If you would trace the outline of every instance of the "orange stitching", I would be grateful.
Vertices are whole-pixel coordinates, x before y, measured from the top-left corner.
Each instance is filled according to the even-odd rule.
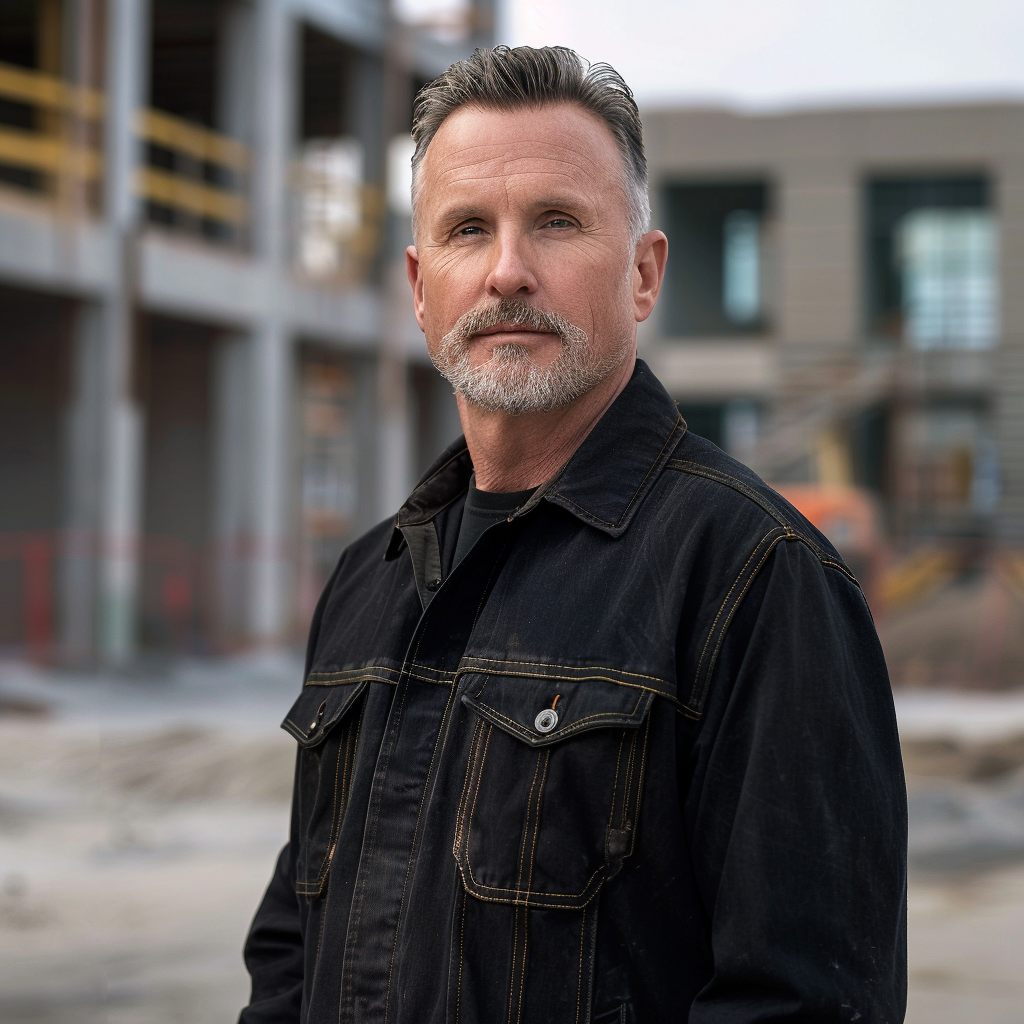
[[[560,740],[581,730],[585,724],[595,721],[613,719],[609,724],[623,728],[633,728],[632,724],[620,722],[623,713],[615,712],[600,712],[578,720],[562,729],[551,741]],[[491,714],[515,728],[515,732],[532,740],[534,735],[519,723],[498,711],[489,704],[481,702],[470,705],[475,709],[483,706]],[[624,713],[629,717],[635,716],[645,696],[641,695],[631,711]]]
[[[493,732],[493,726],[488,723],[486,740],[484,744],[483,751],[474,775],[474,782],[473,803],[464,822],[465,828],[465,844],[463,848],[467,864],[469,864],[469,848],[476,804],[481,787],[483,770],[491,736]]]
[[[860,588],[859,582],[848,567],[831,559],[825,551],[810,537],[794,529],[791,523],[768,498],[758,493],[738,479],[719,470],[686,460],[669,459],[667,467],[699,476],[735,490],[756,504],[793,534],[793,538],[802,542],[810,549],[822,564],[833,566]]]
[[[540,909],[561,909],[578,910],[588,905],[594,898],[600,890],[600,886],[595,887],[593,891],[585,900],[567,903],[555,903],[545,898],[545,894],[537,893],[528,894],[530,898],[524,900],[484,895],[478,890],[484,890],[492,888],[481,886],[473,880],[473,887],[466,880],[466,874],[463,866],[460,862],[458,866],[465,890],[478,899],[486,902]],[[571,894],[552,894],[557,897],[572,898]],[[515,890],[496,890],[502,892]]]
[[[546,893],[538,892],[528,889],[508,889],[499,887],[483,885],[476,880],[469,861],[467,844],[464,857],[469,875],[475,889],[492,892],[513,894],[526,897],[526,899],[510,899],[492,898],[493,902],[513,903],[517,905],[556,906],[572,907],[572,904],[551,904],[543,901],[549,899],[579,899],[587,890],[599,874],[605,870],[606,865],[602,865],[589,877],[580,893]],[[474,891],[474,895],[486,899],[478,893]]]
[[[578,979],[577,994],[576,1021],[578,1024],[581,1005],[582,982],[584,951],[585,943],[587,910],[584,906],[581,923],[581,934],[580,955]]]
[[[614,815],[617,795],[617,791],[621,762],[622,748],[626,738],[625,731],[620,738],[620,742],[617,754],[616,767],[613,788],[611,806],[608,825],[609,829],[613,827]]]
[[[738,575],[734,581],[722,602],[709,630],[696,671],[696,678],[700,678],[701,670],[707,650],[720,618],[728,603],[734,590],[735,590],[751,562],[757,554],[758,550],[780,527],[776,526],[755,545]]]
[[[427,796],[428,784],[431,780],[431,775],[438,756],[438,751],[444,746],[447,736],[446,729],[439,729],[438,735],[425,778],[417,813],[400,903],[398,911],[393,949],[389,965],[388,979],[386,986],[384,1019],[387,1019],[390,1000],[390,994],[394,965],[401,927],[402,915],[406,899],[414,852],[418,839],[424,806]],[[449,694],[442,718],[442,727],[448,718],[455,692],[454,688]]]
[[[311,680],[325,680],[358,682],[370,677],[366,674],[377,672],[392,675],[398,675],[400,671],[385,665],[370,665],[363,667],[331,671],[332,672],[316,671],[310,672],[307,677],[307,683]]]
[[[339,1004],[339,1016],[345,999],[351,995],[354,979],[350,976],[346,978],[344,972],[345,961],[357,938],[362,916],[362,902],[365,898],[365,886],[361,888],[357,883],[353,891],[349,919],[349,928],[345,940],[342,957],[343,974],[341,983],[343,990],[343,999]],[[374,808],[372,793],[364,830],[364,848],[375,846],[377,833],[380,823],[380,802],[378,801],[371,819],[370,810]],[[397,691],[392,712],[399,721],[407,701],[409,687]],[[387,770],[398,738],[391,741],[384,763],[384,769]],[[379,757],[384,753],[383,739]],[[385,741],[388,735],[387,729],[385,733]]]
[[[682,418],[678,417],[666,438],[656,458],[650,466],[618,519],[614,523],[597,516],[562,493],[556,494],[559,499],[568,503],[585,514],[586,518],[613,528],[617,528],[627,516],[630,510],[647,481],[661,460],[666,449],[676,433]]]
[[[640,678],[668,684],[665,680],[655,676],[604,666],[589,666],[575,667],[552,663],[544,663],[528,661],[466,657],[455,674],[461,674],[466,671],[485,671],[481,669],[463,669],[463,664],[475,662],[487,665],[517,665],[542,668],[556,668],[566,671],[589,672],[597,670]],[[574,679],[570,676],[559,676],[545,675],[537,678]],[[584,680],[590,676],[583,676]]]
[[[530,896],[572,899],[579,898],[591,884],[596,876],[604,870],[605,865],[599,866],[588,879],[580,893],[536,893],[529,889],[522,889],[518,888],[508,889],[499,887],[482,885],[475,878],[469,858],[469,843],[472,825],[472,815],[475,811],[476,798],[480,788],[478,783],[474,797],[473,811],[469,817],[469,827],[466,832],[466,842],[462,850],[464,858],[469,876],[476,888],[493,892],[510,893],[527,896],[526,901],[512,900],[511,902],[518,904],[525,902],[529,906]],[[508,902],[506,899],[500,902]]]
[[[657,456],[634,493],[622,515],[615,525],[618,526],[623,520],[628,513],[649,478],[661,460],[663,455],[678,431],[679,425],[683,421],[681,415],[677,414],[677,418],[665,440]],[[683,435],[683,433],[679,435],[680,440]]]
[[[482,740],[482,733],[485,727],[484,722],[478,718],[469,757],[467,761],[466,770],[464,777],[464,783],[457,820],[457,825],[453,850],[453,854],[458,858],[463,834],[470,786],[470,774],[477,761]]]
[[[527,882],[528,891],[532,891],[532,875],[536,860],[536,846],[539,835],[541,801],[550,759],[550,750],[545,750],[543,759],[544,767],[540,787],[538,791],[535,810],[535,819],[533,839],[531,847],[530,870]]]
[[[461,901],[462,905],[461,912],[460,928],[459,951],[459,964],[457,986],[456,1015],[456,1024],[458,1024],[461,1017],[461,984],[464,955],[464,934],[466,903],[465,892]]]
[[[389,668],[385,666],[371,666],[364,669],[341,670],[333,673],[312,673],[307,677],[305,686],[319,686],[367,681],[376,681],[396,685],[402,676],[402,670]],[[454,682],[455,672],[436,670],[412,661],[410,668],[405,670],[405,676],[421,681],[441,685]],[[368,674],[379,671],[383,676]],[[419,672],[411,671],[418,668]]]
[[[332,801],[331,817],[331,826],[329,834],[329,852],[332,844],[336,839],[335,828],[338,809],[338,782],[341,775],[341,770],[343,755],[343,745],[339,741],[338,758],[336,766],[336,775]],[[322,888],[330,866],[328,857],[320,868],[317,886],[317,896]]]
[[[663,697],[682,707],[682,702],[672,693],[659,689],[625,681],[607,676],[596,675],[580,676],[576,677],[552,674],[538,675],[524,672],[503,671],[473,667],[465,670],[460,670],[461,674],[472,674],[502,676],[513,678],[527,678],[546,681],[557,681],[578,683],[594,681],[606,682],[619,686],[642,690],[647,693]]]
[[[525,985],[525,978],[528,952],[529,930],[528,912],[527,908],[521,908],[521,910],[517,909],[516,913],[521,913],[523,918],[523,944],[520,974],[520,988],[517,1008],[516,1023],[517,1024],[522,1020],[523,1008],[523,993]]]
[[[516,965],[518,953],[518,942],[517,944],[520,911],[518,907],[513,909],[513,927],[512,960],[510,972],[510,984],[508,998],[508,1009],[506,1017],[507,1024],[512,1024],[513,994],[515,984],[516,970]]]
[[[639,815],[646,770],[646,759],[649,742],[650,727],[649,722],[645,725],[640,768],[636,797],[636,802],[633,815],[633,825],[630,846],[629,857],[633,854],[635,847],[637,834],[639,830]]]
[[[622,813],[620,820],[620,827],[624,827],[627,820],[628,803],[632,794],[633,784],[633,768],[636,749],[637,736],[635,733],[631,738],[631,742],[627,756],[626,767],[626,778],[624,788],[624,797]]]
[[[729,625],[733,616],[766,560],[770,556],[778,542],[787,538],[777,538],[766,550],[755,568],[749,577],[729,612],[709,663],[709,673],[712,671]],[[700,676],[698,666],[698,681]]]
[[[332,798],[331,821],[328,843],[328,851],[323,864],[319,866],[316,881],[311,881],[308,876],[300,883],[296,882],[296,891],[299,892],[299,886],[303,887],[302,895],[319,896],[323,889],[331,864],[332,855],[340,830],[340,821],[345,807],[339,812],[338,805],[339,787],[338,783],[344,760],[345,772],[341,787],[346,785],[344,779],[347,779],[349,747],[351,743],[351,722],[348,722],[348,735],[339,742],[335,781]],[[351,704],[340,717],[345,718],[351,710]],[[358,719],[362,721],[362,708]]]
[[[671,459],[667,463],[668,467],[699,476],[735,490],[759,506],[781,525],[791,528],[788,521],[769,499],[758,494],[736,477],[704,465],[687,460]]]
[[[526,802],[526,817],[523,823],[523,831],[517,877],[517,887],[522,886],[523,876],[523,867],[530,828],[531,807],[533,794],[543,758],[542,754],[538,753],[535,765],[535,770]],[[533,834],[536,838],[536,828]]]

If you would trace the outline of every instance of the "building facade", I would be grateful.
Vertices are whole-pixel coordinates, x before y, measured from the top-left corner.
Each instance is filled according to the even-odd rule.
[[[876,495],[889,536],[905,548],[921,543],[1024,544],[1024,105],[1008,103],[818,110],[759,115],[700,109],[647,111],[645,121],[656,223],[670,235],[668,278],[659,309],[643,335],[643,349],[692,424],[780,485],[858,486]]]
[[[414,89],[491,35],[492,10],[483,0],[446,22],[414,26],[395,21],[384,0],[8,0],[0,15],[0,354],[0,647],[60,660],[124,665],[143,651],[206,652],[295,641],[344,540],[397,508],[422,464],[458,431],[454,402],[430,367],[396,268],[409,230],[402,188]]]

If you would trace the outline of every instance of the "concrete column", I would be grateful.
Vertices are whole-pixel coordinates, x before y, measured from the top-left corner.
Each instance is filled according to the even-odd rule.
[[[287,269],[289,254],[289,168],[295,135],[297,27],[285,5],[273,0],[257,0],[255,11],[255,66],[259,69],[254,97],[253,236],[255,254],[265,269],[267,286],[271,292],[270,313],[255,327],[249,340],[251,360],[250,429],[252,458],[250,464],[250,492],[252,504],[251,569],[247,622],[249,636],[270,645],[285,639],[291,607],[290,480],[289,472],[292,347],[285,317]]]
[[[804,160],[784,165],[779,186],[778,204],[777,269],[774,285],[779,337],[788,343],[848,345],[856,341],[861,334],[859,186],[851,167],[843,162]]]
[[[100,376],[104,321],[102,303],[91,301],[83,304],[78,310],[72,340],[73,350],[72,363],[73,397],[65,425],[65,506],[63,512],[63,538],[58,585],[59,658],[66,664],[82,664],[92,659],[95,645],[96,550],[95,541],[98,522],[102,460],[100,446],[102,426]]]
[[[102,662],[115,667],[129,662],[135,653],[138,591],[142,461],[142,411],[132,392],[135,309],[133,281],[133,257],[138,205],[134,184],[137,162],[136,117],[145,97],[146,55],[148,51],[148,0],[110,0],[108,6],[105,141],[104,211],[114,237],[114,273],[103,301],[99,377],[101,400],[99,482],[98,651]]]
[[[1001,329],[1000,346],[995,354],[994,424],[1000,460],[1001,494],[995,522],[996,535],[1001,541],[1024,547],[1024,295],[1018,283],[1024,278],[1024,159],[1007,157],[997,168],[997,213],[999,221],[1000,288],[1001,294],[1000,313]]]
[[[250,434],[251,406],[251,347],[246,335],[231,335],[219,340],[214,353],[213,379],[214,383],[213,466],[212,480],[216,561],[218,634],[230,640],[246,634],[248,622],[247,544],[252,532],[248,488],[253,451]]]
[[[279,323],[269,322],[257,328],[250,340],[252,351],[252,381],[251,406],[255,414],[252,419],[252,489],[253,511],[252,561],[248,623],[250,636],[263,643],[274,644],[285,640],[291,611],[293,545],[289,517],[293,482],[289,473],[292,348],[290,340]]]
[[[225,11],[218,57],[219,74],[216,117],[219,130],[244,142],[251,143],[254,135],[254,118],[253,95],[259,70],[251,58],[256,40],[256,25],[255,12],[250,3],[235,0]]]

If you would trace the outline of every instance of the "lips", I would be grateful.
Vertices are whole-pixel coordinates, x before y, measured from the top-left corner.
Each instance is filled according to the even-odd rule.
[[[499,334],[535,334],[542,335],[556,333],[554,332],[540,329],[522,324],[498,324],[473,333],[477,336],[487,336]]]

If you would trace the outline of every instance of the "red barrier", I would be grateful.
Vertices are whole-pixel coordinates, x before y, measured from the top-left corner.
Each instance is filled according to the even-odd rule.
[[[118,541],[80,532],[58,531],[0,532],[0,562],[17,567],[0,579],[0,599],[8,612],[0,624],[0,642],[37,661],[50,660],[56,653],[58,625],[58,578],[70,571],[71,579],[84,566],[87,593],[95,593],[97,571],[103,556],[135,560],[138,573],[138,619],[143,645],[178,653],[208,653],[240,648],[246,641],[228,627],[225,610],[225,592],[233,589],[238,603],[244,604],[249,565],[267,551],[267,544],[254,537],[238,537],[212,548],[194,546],[177,537],[153,536]],[[280,557],[294,565],[296,552],[294,541],[275,545]]]
[[[30,656],[36,659],[44,658],[51,648],[53,640],[53,610],[51,578],[53,555],[51,538],[34,535],[26,539],[23,550],[25,624],[27,644]]]

